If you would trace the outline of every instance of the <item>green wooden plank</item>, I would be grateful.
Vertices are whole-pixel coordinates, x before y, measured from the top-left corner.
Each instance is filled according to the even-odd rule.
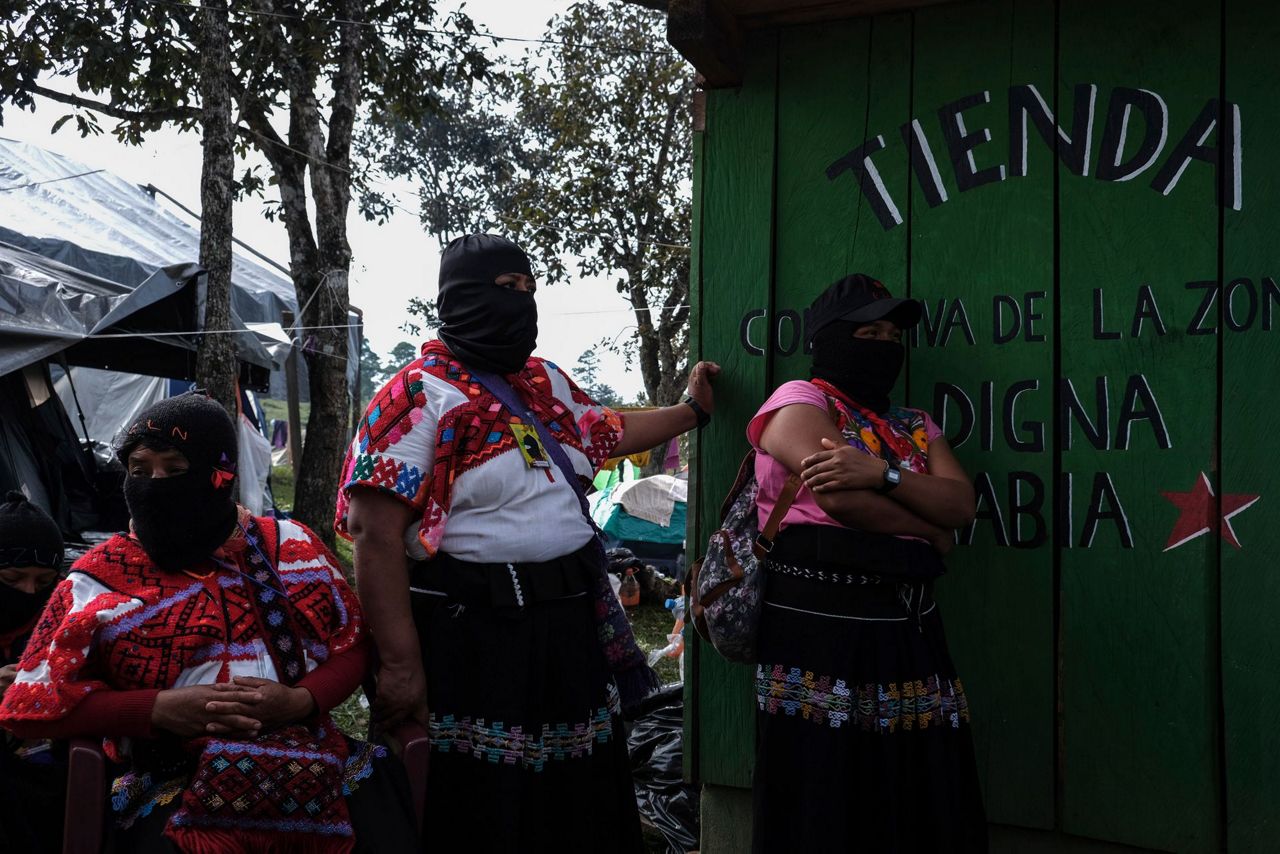
[[[702,230],[703,179],[705,164],[704,131],[695,131],[692,136],[693,157],[692,182],[689,287],[690,314],[689,357],[692,363],[702,359],[702,252],[704,245]],[[683,699],[684,703],[682,764],[684,780],[695,783],[699,778],[698,755],[699,690],[700,652],[692,624],[687,622],[685,627],[684,676]],[[688,457],[690,482],[696,500],[701,482],[701,430],[689,434]],[[688,551],[696,554],[703,539],[699,515],[695,512],[687,514],[686,545]]]
[[[911,181],[911,295],[928,305],[928,323],[918,330],[910,360],[910,403],[943,415],[961,461],[978,483],[993,488],[982,504],[983,516],[947,560],[948,574],[937,587],[952,653],[970,700],[976,748],[989,819],[998,822],[1050,829],[1054,821],[1054,636],[1052,400],[1053,390],[1053,154],[1032,148],[1024,176],[1013,175],[1008,103],[1010,85],[1030,85],[1050,97],[1053,90],[1053,6],[995,2],[949,5],[920,10],[915,17],[913,113],[919,126],[907,130],[928,142],[918,147],[922,173]],[[973,187],[967,156],[955,167],[944,125],[956,126],[956,110],[970,135],[988,129],[990,138],[971,149],[977,174],[995,179]],[[972,428],[960,434],[963,416],[972,415]],[[895,143],[905,152],[907,143],[894,127]]]
[[[701,357],[718,361],[724,369],[717,383],[717,415],[700,437],[700,478],[695,487],[702,533],[716,529],[720,504],[746,451],[745,426],[766,393],[765,360],[751,355],[741,346],[739,319],[751,310],[767,304],[772,258],[773,178],[777,33],[761,32],[747,38],[744,84],[739,90],[719,90],[708,93],[702,197]],[[754,748],[753,672],[749,666],[729,664],[707,646],[698,650],[698,756],[702,782],[734,786],[749,786]],[[701,540],[691,546],[701,555],[706,543]]]
[[[1092,0],[1059,6],[1059,114],[1068,126],[1080,84],[1099,86],[1087,177],[1059,165],[1061,361],[1064,380],[1070,382],[1089,416],[1105,424],[1096,444],[1073,418],[1062,464],[1071,477],[1071,547],[1061,554],[1062,829],[1074,834],[1171,851],[1207,851],[1219,848],[1217,594],[1217,543],[1204,536],[1164,551],[1180,514],[1163,492],[1189,492],[1213,464],[1217,343],[1212,335],[1193,334],[1202,292],[1186,283],[1217,279],[1217,212],[1211,163],[1171,164],[1186,137],[1201,138],[1193,123],[1219,88],[1219,7],[1189,0],[1137,0],[1120,4]],[[1127,181],[1097,179],[1100,169],[1117,163],[1104,128],[1119,87],[1156,93],[1168,112],[1168,137],[1153,165]],[[1132,109],[1120,163],[1137,158],[1147,136],[1139,109]],[[1161,335],[1150,318],[1135,338],[1133,316],[1145,293],[1156,301],[1168,333]],[[1098,389],[1110,406],[1105,418],[1095,411]],[[1177,177],[1166,193],[1151,186]],[[1158,115],[1152,145],[1160,138]]]
[[[1271,155],[1280,127],[1280,106],[1273,93],[1280,66],[1274,47],[1280,42],[1280,6],[1231,0],[1226,5],[1226,100],[1239,106],[1242,162],[1240,210],[1224,209],[1224,300],[1223,337],[1221,449],[1223,512],[1240,512],[1229,521],[1240,548],[1221,540],[1222,641],[1229,848],[1234,852],[1273,852],[1280,829],[1280,731],[1273,713],[1280,701],[1275,669],[1280,657],[1280,575],[1274,571],[1274,556],[1280,552],[1280,526],[1274,525],[1276,501],[1280,496],[1280,456],[1264,432],[1280,413],[1269,387],[1280,374],[1280,297],[1274,235],[1280,218],[1280,166]],[[1256,506],[1240,510],[1254,495],[1261,498]],[[1226,115],[1234,123],[1234,110]]]
[[[907,157],[896,135],[898,126],[909,119],[910,51],[910,17],[895,15],[783,30],[779,64],[778,183],[775,288],[772,333],[774,387],[790,379],[807,378],[810,360],[803,343],[803,318],[806,307],[828,284],[850,273],[864,272],[881,278],[893,291],[906,293],[906,224],[886,229],[852,168],[834,167],[870,140],[875,148],[882,138],[885,148],[871,155],[871,163],[900,218],[906,215]]]

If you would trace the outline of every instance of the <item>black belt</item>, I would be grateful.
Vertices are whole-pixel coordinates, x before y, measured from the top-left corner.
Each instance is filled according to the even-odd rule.
[[[932,596],[933,581],[946,569],[930,544],[881,534],[871,534],[833,526],[796,525],[782,531],[765,565],[770,577],[767,600],[776,606],[796,610],[833,610],[832,616],[847,616],[857,619],[883,619],[893,612],[904,614],[920,628],[924,616],[936,606]]]
[[[438,598],[445,603],[469,606],[501,608],[524,608],[539,603],[581,596],[591,590],[600,570],[594,564],[596,552],[590,543],[575,552],[542,562],[519,562],[485,563],[465,561],[440,552],[432,560],[415,563],[410,571],[410,590],[417,596]]]
[[[791,525],[778,534],[769,558],[780,563],[809,567],[838,573],[880,577],[886,581],[915,583],[936,579],[946,571],[940,557],[929,543],[883,534],[874,534],[829,525]]]

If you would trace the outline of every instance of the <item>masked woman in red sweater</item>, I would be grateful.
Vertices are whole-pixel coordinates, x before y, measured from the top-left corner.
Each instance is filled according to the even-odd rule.
[[[219,404],[198,393],[162,401],[141,414],[119,442],[118,455],[126,468],[125,495],[131,517],[131,533],[116,535],[81,558],[54,591],[0,706],[0,725],[22,737],[104,736],[110,756],[127,770],[112,785],[118,849],[133,852],[348,852],[354,850],[403,850],[415,833],[391,762],[381,762],[381,749],[345,738],[328,714],[360,685],[369,657],[360,608],[333,555],[310,530],[296,522],[253,517],[231,499],[237,457],[234,424]]]

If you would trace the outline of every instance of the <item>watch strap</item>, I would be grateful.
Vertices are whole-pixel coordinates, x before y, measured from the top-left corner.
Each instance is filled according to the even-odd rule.
[[[892,464],[886,459],[886,467],[883,476],[883,481],[882,485],[876,488],[875,492],[882,495],[889,493],[899,485],[901,481],[901,468]],[[890,473],[892,471],[897,473],[897,477],[892,477]]]
[[[697,419],[697,429],[705,428],[711,419],[711,415],[692,396],[686,395],[682,402],[693,410]]]

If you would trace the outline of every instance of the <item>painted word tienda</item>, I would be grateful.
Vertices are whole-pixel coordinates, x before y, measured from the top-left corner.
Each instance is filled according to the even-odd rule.
[[[989,127],[970,131],[965,122],[965,112],[991,102],[991,91],[971,94],[938,108],[936,117],[959,192],[1028,174],[1029,124],[1057,155],[1065,168],[1075,175],[1113,182],[1128,182],[1152,170],[1169,144],[1169,110],[1164,98],[1151,90],[1117,87],[1111,91],[1096,157],[1092,157],[1099,87],[1088,83],[1075,85],[1071,127],[1069,134],[1058,122],[1042,95],[1033,84],[1018,84],[1008,88],[1008,163],[978,168],[974,151],[993,139]],[[1152,189],[1168,197],[1194,160],[1214,169],[1219,204],[1237,211],[1243,208],[1240,106],[1211,97],[1168,153],[1149,183]],[[833,182],[846,172],[851,173],[886,231],[904,223],[902,208],[887,188],[875,158],[888,147],[883,134],[868,139],[830,165],[825,172]],[[928,206],[936,207],[950,200],[931,141],[919,119],[913,119],[899,128],[915,180]]]

